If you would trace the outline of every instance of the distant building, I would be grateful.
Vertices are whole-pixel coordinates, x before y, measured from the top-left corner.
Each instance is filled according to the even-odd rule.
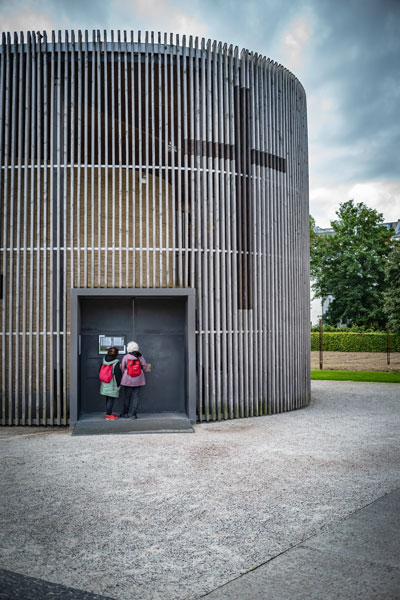
[[[400,238],[400,219],[396,222],[385,222],[383,225],[388,229],[393,229],[395,233],[394,234],[392,238],[393,239],[399,240]]]

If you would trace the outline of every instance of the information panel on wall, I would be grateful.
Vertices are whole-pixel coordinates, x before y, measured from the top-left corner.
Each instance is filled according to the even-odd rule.
[[[101,334],[99,337],[99,354],[107,354],[107,352],[110,347],[114,347],[118,348],[118,354],[126,354],[126,343],[125,336],[114,336],[105,334]]]

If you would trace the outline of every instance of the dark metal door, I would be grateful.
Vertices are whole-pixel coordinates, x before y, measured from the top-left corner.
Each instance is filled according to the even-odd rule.
[[[103,412],[105,408],[104,398],[99,395],[99,369],[103,356],[99,354],[99,335],[126,336],[126,342],[133,340],[137,341],[147,362],[151,364],[151,372],[145,374],[147,384],[141,389],[140,412],[152,413],[157,412],[185,412],[185,373],[186,369],[185,342],[185,298],[148,298],[113,297],[105,298],[81,299],[80,409],[82,413]],[[122,387],[119,400],[114,403],[114,412],[121,411],[124,391]],[[122,362],[122,353],[119,357]]]
[[[146,373],[146,385],[141,389],[140,412],[185,412],[185,300],[181,298],[134,298],[134,321],[133,326],[134,340],[138,342],[140,349],[147,362],[151,364],[151,372]]]
[[[103,412],[105,408],[104,397],[100,396],[99,368],[103,358],[99,353],[99,335],[125,336],[126,341],[130,341],[132,337],[133,309],[133,298],[106,298],[82,299],[81,304],[81,353],[80,376],[80,400],[81,412],[85,413],[96,412]],[[119,410],[120,401],[114,405],[114,411]],[[122,360],[123,354],[118,356]]]

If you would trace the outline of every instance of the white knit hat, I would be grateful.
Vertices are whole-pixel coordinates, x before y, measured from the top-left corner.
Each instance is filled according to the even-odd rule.
[[[137,343],[133,341],[132,341],[127,344],[127,352],[130,353],[134,352],[139,350],[139,347]]]

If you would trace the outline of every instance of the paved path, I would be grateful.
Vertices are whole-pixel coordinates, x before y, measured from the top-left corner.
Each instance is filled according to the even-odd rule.
[[[296,546],[291,548],[250,572],[228,583],[204,597],[210,600],[241,600],[245,598],[273,600],[374,600],[400,600],[400,488],[365,507],[319,535],[313,536]]]
[[[65,586],[53,583],[40,579],[22,575],[5,569],[0,569],[0,599],[9,600],[105,600],[113,600],[108,597],[102,596],[74,588],[69,588]]]
[[[287,598],[394,599],[399,581],[398,527],[400,476],[400,385],[317,381],[313,383],[313,401],[308,408],[280,415],[198,425],[195,434],[72,437],[66,430],[14,428],[0,428],[2,507],[0,514],[0,562],[4,579],[13,579],[21,598],[31,599],[36,585],[50,585],[48,597],[64,598],[61,587],[52,590],[51,585],[64,586],[65,598],[71,598],[70,590],[123,600],[193,600],[201,598],[259,598],[283,600]],[[20,595],[25,582],[31,595]]]

